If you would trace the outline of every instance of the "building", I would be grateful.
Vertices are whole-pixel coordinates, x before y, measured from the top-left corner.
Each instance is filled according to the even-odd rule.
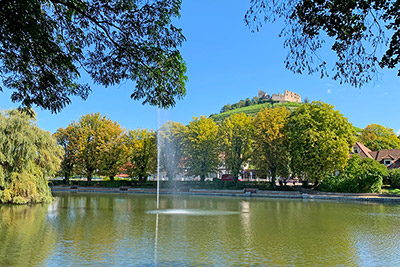
[[[276,94],[274,94],[271,96],[265,93],[264,91],[260,90],[259,89],[258,96],[260,98],[277,101],[280,102],[296,102],[301,103],[301,97],[299,94],[286,90],[285,89],[284,94],[280,93]]]
[[[375,160],[382,164],[384,164],[389,169],[395,169],[400,168],[400,149],[387,149],[376,151],[372,151],[369,149],[364,145],[362,143],[356,142],[356,143],[353,147],[352,155],[353,154],[357,154],[362,158],[363,158],[367,157]]]

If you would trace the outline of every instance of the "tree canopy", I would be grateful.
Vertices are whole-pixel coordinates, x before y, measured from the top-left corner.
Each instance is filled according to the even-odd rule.
[[[139,129],[135,130],[129,130],[126,139],[126,143],[128,151],[128,163],[126,166],[127,172],[131,178],[137,177],[139,180],[139,182],[146,181],[149,175],[155,173],[157,166],[157,147],[156,134],[154,131],[145,129]]]
[[[376,124],[369,125],[361,131],[361,135],[358,137],[359,141],[373,151],[377,151],[383,149],[396,149],[400,148],[400,141],[394,132],[393,129]]]
[[[55,174],[59,168],[63,152],[61,147],[57,145],[55,138],[48,132],[42,130],[34,124],[34,119],[28,115],[17,110],[9,110],[0,113],[0,203],[8,203],[23,204],[30,203],[47,202],[52,199],[51,193],[47,183],[47,178]]]
[[[211,172],[215,171],[219,164],[218,133],[218,126],[212,119],[201,116],[200,118],[194,117],[192,121],[188,124],[187,137],[185,143],[185,157],[189,175],[200,176],[202,182],[204,181],[206,176]]]
[[[261,110],[254,118],[254,151],[253,162],[257,169],[261,174],[263,176],[267,175],[272,177],[272,182],[274,186],[276,176],[287,177],[289,173],[289,158],[290,160],[289,149],[288,124],[290,113],[291,112],[284,107],[280,107],[276,108],[266,108]]]
[[[279,35],[285,37],[284,46],[289,49],[285,62],[287,68],[296,73],[313,73],[318,72],[323,76],[332,74],[333,79],[356,86],[361,86],[373,79],[380,67],[397,68],[400,61],[400,44],[398,40],[400,35],[399,21],[398,17],[400,13],[398,1],[366,0],[340,1],[314,0],[295,0],[291,1],[277,0],[250,0],[251,5],[245,16],[245,22],[254,31],[259,31],[266,21],[272,22],[279,18],[283,18],[285,27]],[[336,55],[338,59],[330,67],[325,58],[321,56],[321,49],[326,44],[331,45],[331,49]],[[383,54],[379,54],[381,50],[386,50]]]
[[[252,150],[252,140],[253,130],[252,117],[249,116],[243,113],[237,113],[225,119],[219,128],[220,144],[220,149],[223,154],[225,166],[228,171],[232,174],[235,184],[238,180],[238,177],[244,165],[250,158]]]
[[[77,162],[77,158],[79,151],[79,141],[78,130],[73,123],[64,128],[59,128],[53,135],[56,139],[58,144],[64,149],[64,155],[62,159],[60,171],[60,175],[64,178],[64,183],[68,183],[70,176],[72,176],[74,172],[75,165]]]
[[[292,158],[292,171],[299,176],[317,183],[327,175],[343,169],[346,165],[352,146],[355,142],[354,131],[352,125],[339,111],[335,111],[332,105],[326,104],[322,102],[314,102],[305,104],[296,109],[291,115],[289,122],[290,154]]]
[[[105,1],[101,0],[65,0],[9,1],[0,2],[0,78],[3,85],[0,89],[7,88],[13,90],[11,97],[12,101],[20,103],[22,107],[38,106],[56,113],[71,102],[71,96],[78,96],[85,100],[90,92],[89,85],[79,82],[80,73],[85,70],[96,83],[106,86],[118,84],[125,80],[133,80],[136,86],[132,93],[131,98],[162,107],[169,107],[175,105],[175,99],[185,95],[186,67],[178,48],[185,39],[180,29],[174,26],[171,21],[173,17],[179,17],[181,0],[152,0],[148,1],[132,0]]]
[[[76,173],[82,174],[86,176],[90,182],[94,174],[105,175],[113,177],[119,172],[119,168],[123,164],[126,157],[124,139],[124,131],[119,124],[98,113],[83,115],[78,122],[73,122],[65,129],[59,128],[55,135],[60,145],[64,147],[66,151],[62,166],[64,175],[70,175],[72,170]]]

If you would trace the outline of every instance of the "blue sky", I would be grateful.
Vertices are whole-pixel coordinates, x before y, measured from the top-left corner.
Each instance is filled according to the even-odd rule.
[[[249,5],[249,1],[237,1],[221,0],[217,1],[205,0],[199,1],[183,0],[181,18],[175,23],[182,28],[187,40],[181,49],[188,68],[187,96],[182,100],[178,101],[176,107],[170,110],[161,112],[161,121],[172,120],[187,124],[195,116],[217,114],[223,105],[256,96],[260,88],[270,94],[289,90],[300,94],[303,98],[307,96],[310,100],[319,100],[333,105],[356,126],[363,128],[369,124],[376,123],[392,128],[397,132],[400,128],[399,106],[400,92],[398,85],[400,79],[393,70],[382,70],[380,79],[361,88],[354,88],[348,85],[342,85],[328,78],[320,79],[318,75],[298,75],[286,70],[283,62],[288,51],[283,48],[283,39],[278,37],[282,24],[278,23],[266,25],[259,33],[251,33],[244,23],[243,18]],[[86,101],[76,98],[72,99],[72,103],[58,114],[36,108],[38,116],[38,126],[53,133],[60,127],[66,127],[70,122],[79,120],[80,116],[90,113],[100,112],[127,129],[150,128],[158,128],[157,108],[142,104],[129,98],[134,86],[132,82],[126,82],[117,86],[106,88],[96,85],[92,85],[93,92]],[[7,109],[18,106],[10,101],[10,92],[4,91],[0,98],[0,108]],[[91,82],[86,75],[82,75],[82,80]]]

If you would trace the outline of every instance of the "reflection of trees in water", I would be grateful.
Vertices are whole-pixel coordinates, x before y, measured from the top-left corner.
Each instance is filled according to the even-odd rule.
[[[342,212],[345,214],[346,207],[335,207],[336,203],[322,203],[314,202],[306,203],[298,200],[294,201],[286,200],[271,200],[267,201],[254,201],[250,202],[250,207],[249,220],[251,225],[250,234],[250,247],[257,248],[251,252],[251,257],[258,258],[264,256],[268,264],[277,265],[284,265],[296,263],[302,265],[309,265],[312,258],[312,265],[323,265],[327,262],[334,265],[339,264],[345,265],[349,262],[354,262],[353,259],[355,252],[348,235],[348,224]]]
[[[251,200],[250,205],[249,221],[251,226],[248,231],[250,236],[249,241],[249,247],[253,248],[250,254],[252,258],[264,258],[271,265],[286,265],[296,263],[300,265],[309,265],[312,258],[312,265],[326,265],[327,261],[331,265],[348,265],[359,264],[362,256],[366,265],[375,265],[380,263],[373,261],[378,259],[389,264],[393,256],[398,257],[400,252],[400,234],[392,227],[399,224],[400,216],[395,216],[388,220],[387,215],[397,210],[398,215],[399,208],[394,206],[376,205],[369,205],[353,203],[344,203],[290,200]],[[387,240],[396,240],[395,244],[387,251],[386,244]],[[364,247],[368,247],[375,252],[366,256]],[[386,250],[388,255],[383,257],[382,250]],[[371,213],[376,213],[376,218],[371,218]]]
[[[59,199],[56,209],[60,210],[59,215],[55,218],[53,223],[56,225],[60,239],[66,242],[60,242],[60,248],[58,252],[64,254],[63,257],[71,261],[72,265],[78,265],[82,263],[82,257],[86,258],[89,262],[91,261],[98,262],[106,259],[108,254],[112,254],[115,248],[113,244],[119,241],[120,237],[118,233],[119,229],[127,226],[123,224],[119,224],[115,222],[115,217],[119,215],[114,211],[118,208],[116,203],[117,199],[110,195],[95,195],[91,194],[78,196],[74,195],[64,194]]]
[[[0,265],[5,266],[22,266],[45,265],[46,261],[53,251],[56,238],[56,233],[53,227],[47,223],[46,218],[48,210],[48,205],[44,204],[38,204],[30,206],[25,205],[21,206],[0,205]]]
[[[168,216],[160,215],[159,220],[159,257],[173,258],[172,251],[179,250],[179,259],[186,259],[193,263],[206,264],[239,265],[247,260],[263,265],[289,265],[295,263],[302,265],[324,265],[328,262],[333,265],[352,265],[360,262],[360,257],[369,258],[363,262],[367,264],[375,263],[374,258],[390,264],[390,256],[382,256],[385,250],[390,255],[400,256],[400,241],[390,248],[385,248],[382,237],[388,240],[400,240],[400,234],[392,227],[400,221],[400,216],[394,216],[390,224],[386,215],[394,212],[392,206],[310,201],[261,199],[244,200],[240,198],[222,198],[218,199],[205,197],[178,198],[171,198],[161,199],[161,207],[165,208],[212,209],[236,211],[241,211],[241,215],[225,216]],[[363,249],[368,251],[375,250],[371,255],[376,255],[373,257],[364,255]],[[377,213],[374,219],[368,214]]]
[[[198,216],[166,215],[159,215],[158,258],[159,262],[172,262],[178,259],[181,264],[198,265],[202,266],[207,265],[212,265],[230,266],[235,265],[232,259],[239,259],[236,254],[241,252],[237,249],[243,245],[242,227],[240,223],[240,215],[236,215]],[[169,197],[160,199],[160,207],[163,209],[193,209],[210,210],[233,211],[240,211],[240,199],[232,198],[192,197],[183,196],[185,197]],[[237,262],[237,266],[244,262]]]
[[[58,203],[56,208],[60,211],[58,216],[54,219],[54,223],[57,228],[59,233],[59,237],[63,247],[59,249],[60,257],[69,261],[65,263],[73,265],[81,265],[84,263],[93,263],[122,262],[133,263],[131,254],[144,256],[141,258],[135,259],[135,263],[145,259],[153,254],[154,232],[155,221],[153,216],[146,216],[146,210],[155,209],[155,197],[140,197],[125,195],[103,194],[57,194]]]
[[[400,266],[400,233],[397,228],[400,224],[400,207],[396,205],[381,205],[375,204],[364,210],[360,213],[359,218],[353,218],[354,222],[351,231],[348,232],[353,241],[353,245],[359,256],[359,261],[360,265],[380,266]],[[382,261],[383,257],[386,261]]]
[[[374,256],[384,262],[400,254],[400,235],[394,226],[399,225],[400,208],[396,206],[354,204],[312,201],[202,197],[194,196],[161,196],[160,207],[164,209],[176,208],[233,211],[240,211],[240,214],[219,216],[197,216],[159,215],[157,258],[158,263],[179,261],[184,264],[201,265],[239,265],[244,262],[256,263],[260,265],[327,265],[353,265],[359,263],[362,255],[366,258]],[[156,216],[145,212],[156,208],[155,195],[73,194],[57,194],[55,202],[50,205],[18,206],[0,206],[0,259],[1,265],[29,266],[35,264],[82,265],[88,263],[102,263],[113,262],[142,265],[151,264],[154,252]],[[388,243],[384,239],[393,240],[391,248],[384,248]],[[366,261],[364,265],[375,265],[370,261]],[[365,250],[372,256],[365,256]],[[381,253],[388,253],[384,258]]]

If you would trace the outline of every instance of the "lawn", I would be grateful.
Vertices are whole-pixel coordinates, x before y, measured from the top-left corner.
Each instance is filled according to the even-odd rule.
[[[400,195],[400,189],[394,188],[383,188],[382,191],[383,194],[393,194]]]

